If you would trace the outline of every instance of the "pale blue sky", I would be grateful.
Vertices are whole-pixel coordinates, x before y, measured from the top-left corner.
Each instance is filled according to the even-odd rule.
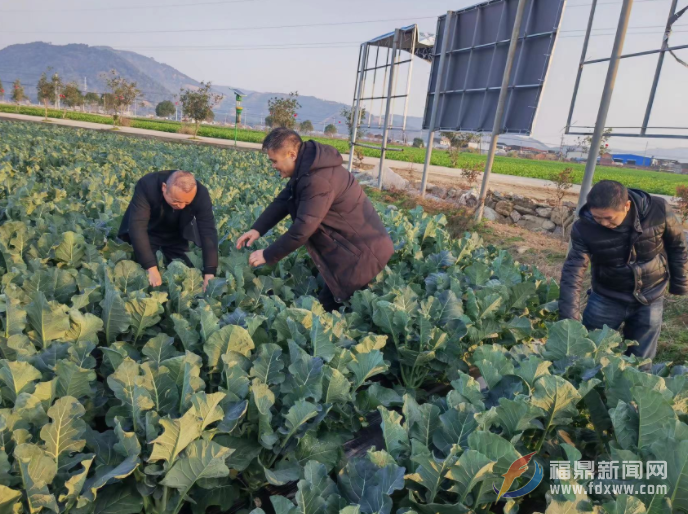
[[[82,43],[132,50],[173,66],[194,78],[258,91],[283,92],[297,90],[302,94],[351,103],[359,43],[403,25],[417,22],[422,32],[435,32],[437,15],[478,3],[473,0],[288,0],[254,0],[238,1],[202,0],[191,6],[192,0],[152,0],[115,2],[79,0],[24,0],[20,2],[0,0],[0,47],[39,40],[55,44]],[[533,135],[549,144],[557,143],[566,120],[591,0],[568,0]],[[608,124],[636,126],[641,120],[657,56],[622,61]],[[688,126],[688,69],[667,55],[664,74],[657,98],[653,125]],[[625,52],[642,51],[660,46],[670,0],[636,0]],[[600,0],[589,55],[590,59],[609,55],[621,4],[620,0]],[[583,125],[593,125],[600,92],[607,65],[595,65],[584,75],[579,107],[573,119]],[[416,61],[411,91],[410,114],[422,115],[430,65]],[[688,17],[678,21],[671,43],[675,45],[688,43]],[[688,141],[649,141],[650,147],[688,147]],[[646,140],[617,140],[613,145],[643,150]],[[344,25],[318,25],[385,19],[398,20]],[[307,27],[259,28],[285,25],[312,25]],[[284,45],[304,45],[300,48],[285,49]],[[688,50],[678,54],[688,62]],[[679,0],[679,9],[687,4],[688,0]]]

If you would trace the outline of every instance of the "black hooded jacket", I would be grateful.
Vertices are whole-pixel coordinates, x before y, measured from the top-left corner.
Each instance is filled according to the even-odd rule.
[[[273,265],[305,244],[307,249],[334,297],[339,301],[348,299],[355,291],[364,287],[386,266],[394,251],[393,243],[375,209],[357,181],[342,165],[342,155],[333,147],[308,140],[303,144],[296,163],[296,171],[284,189],[266,209],[253,226],[262,236],[289,214],[294,222],[287,231],[263,252],[267,265]]]
[[[640,190],[629,189],[629,197],[632,203],[631,215],[633,219],[632,227],[627,231],[606,228],[595,221],[587,204],[580,210],[580,219],[574,223],[571,234],[571,248],[562,271],[559,310],[561,319],[580,319],[579,304],[583,278],[588,265],[592,262],[592,288],[598,294],[622,301],[648,304],[663,295],[668,285],[670,293],[677,295],[688,295],[688,246],[685,234],[678,220],[664,199],[650,195]]]
[[[165,222],[165,202],[162,191],[162,184],[166,182],[173,170],[166,170],[147,174],[137,182],[132,199],[124,215],[117,236],[133,245],[136,260],[145,270],[157,265],[157,261],[152,249],[149,236],[163,230],[167,234],[171,228],[162,226]],[[218,266],[218,236],[213,213],[211,200],[207,188],[197,181],[197,192],[193,201],[180,212],[178,241],[192,241],[203,250],[203,274],[215,274]]]

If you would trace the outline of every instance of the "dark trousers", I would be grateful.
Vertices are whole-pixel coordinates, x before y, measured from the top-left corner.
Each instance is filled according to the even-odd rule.
[[[583,323],[588,330],[602,329],[605,324],[616,331],[624,324],[622,332],[625,339],[639,342],[639,346],[630,347],[629,352],[639,357],[654,359],[657,349],[657,344],[661,329],[663,314],[663,296],[648,305],[644,305],[637,301],[625,302],[609,298],[592,292],[583,315]]]
[[[176,259],[182,261],[187,267],[194,268],[193,264],[188,256],[189,246],[188,241],[182,239],[178,240],[162,240],[151,235],[149,237],[151,248],[154,254],[159,250],[162,252],[164,259],[165,265],[169,265],[170,262]]]
[[[324,284],[318,296],[318,300],[326,312],[332,312],[339,309],[340,304],[336,301],[332,292],[328,286]]]
[[[318,296],[318,301],[323,307],[326,312],[332,312],[338,310],[342,303],[339,302],[338,303],[329,287],[323,282],[322,287]],[[359,290],[367,289],[367,285]]]

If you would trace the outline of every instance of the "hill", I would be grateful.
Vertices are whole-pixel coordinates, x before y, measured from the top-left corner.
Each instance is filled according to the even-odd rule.
[[[135,81],[143,92],[146,99],[152,102],[159,101],[170,96],[169,90],[145,72],[111,49],[102,47],[94,47],[82,44],[72,44],[59,46],[41,42],[13,45],[0,49],[0,76],[6,84],[19,78],[24,86],[27,95],[34,101],[36,100],[36,85],[42,73],[50,67],[63,78],[64,82],[76,81],[82,88],[86,78],[87,91],[103,92],[107,90],[105,76],[113,69],[131,81]]]

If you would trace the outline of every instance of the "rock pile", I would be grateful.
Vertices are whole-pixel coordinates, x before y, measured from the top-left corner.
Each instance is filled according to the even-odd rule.
[[[543,232],[568,237],[574,220],[575,206],[572,202],[565,202],[560,206],[552,205],[518,195],[493,192],[487,196],[484,212],[484,218],[491,221],[507,224],[514,224],[533,232]],[[426,199],[445,201],[469,209],[477,208],[479,193],[476,189],[464,190],[456,188],[448,188],[428,183],[426,189]],[[406,190],[411,193],[417,193],[417,184],[410,183],[391,170],[386,169],[384,179],[383,188],[387,189],[392,188]],[[354,174],[362,184],[377,186],[377,169],[368,172]]]

